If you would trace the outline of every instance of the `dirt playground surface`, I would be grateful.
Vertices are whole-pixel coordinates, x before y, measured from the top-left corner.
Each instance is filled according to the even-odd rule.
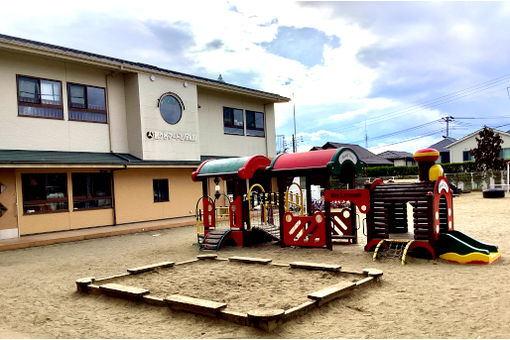
[[[101,277],[125,272],[126,268],[167,261],[185,261],[198,255],[194,226],[10,251],[0,252],[0,337],[5,338],[477,338],[510,338],[510,256],[510,196],[503,199],[482,199],[481,193],[470,193],[454,198],[455,228],[483,241],[498,244],[503,257],[494,265],[458,265],[439,260],[408,259],[408,264],[402,267],[396,259],[388,259],[373,263],[371,255],[362,251],[365,240],[361,234],[359,245],[335,246],[333,251],[320,249],[284,248],[272,245],[244,248],[230,247],[218,252],[222,257],[243,256],[270,258],[274,261],[286,263],[297,261],[342,264],[345,269],[358,270],[367,267],[379,268],[385,272],[380,283],[355,291],[350,295],[283,324],[272,333],[224,321],[99,295],[83,295],[76,292],[75,279],[88,276]],[[227,280],[230,284],[252,285],[255,289],[249,289],[242,298],[255,304],[278,298],[279,280],[285,277],[273,273],[274,285],[264,271],[249,275],[220,268],[197,268],[204,276],[184,272],[175,285],[182,285],[187,293],[199,289],[214,301]],[[293,276],[297,291],[316,291],[316,285],[323,284],[304,271],[297,271]]]

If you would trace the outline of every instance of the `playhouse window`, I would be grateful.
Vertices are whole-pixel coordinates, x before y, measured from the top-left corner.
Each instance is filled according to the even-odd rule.
[[[153,182],[154,202],[168,202],[169,200],[169,190],[168,179],[154,179]]]
[[[79,210],[99,208],[112,208],[111,185],[111,177],[109,173],[72,173],[73,191],[73,198],[74,210]]]

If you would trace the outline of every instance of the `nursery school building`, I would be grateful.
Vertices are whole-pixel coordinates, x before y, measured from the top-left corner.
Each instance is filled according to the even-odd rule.
[[[0,166],[0,240],[34,234],[102,226],[114,226],[127,223],[164,220],[192,215],[196,201],[202,194],[201,185],[190,180],[192,172],[204,159],[257,155],[275,158],[275,104],[289,102],[287,97],[138,63],[0,34]]]

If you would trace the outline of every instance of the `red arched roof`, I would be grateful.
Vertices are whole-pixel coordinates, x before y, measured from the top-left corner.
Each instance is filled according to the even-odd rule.
[[[241,179],[248,179],[252,178],[257,170],[263,170],[272,163],[267,157],[260,155],[256,155],[251,157],[219,159],[215,160],[207,160],[202,163],[192,175],[192,179],[194,182],[203,178],[219,176],[237,176]]]
[[[336,149],[328,149],[324,150],[319,150],[306,152],[283,154],[279,155],[273,162],[271,166],[271,171],[298,170],[311,169],[326,168],[336,152],[339,151]]]

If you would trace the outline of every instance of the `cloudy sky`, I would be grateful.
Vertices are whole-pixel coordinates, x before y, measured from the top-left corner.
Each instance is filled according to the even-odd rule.
[[[53,5],[51,1],[3,2],[0,14],[0,33],[54,44],[139,62],[214,79],[220,74],[226,82],[276,93],[294,99],[291,103],[277,105],[276,133],[289,137],[293,132],[293,106],[295,102],[297,129],[301,150],[330,141],[367,145],[372,151],[403,150],[411,152],[439,141],[446,132],[445,116],[454,117],[449,133],[451,137],[459,138],[474,131],[485,124],[507,132],[510,128],[510,2],[319,2],[255,1],[176,1],[154,2],[149,0],[133,2],[88,0],[83,2],[71,1]]]

